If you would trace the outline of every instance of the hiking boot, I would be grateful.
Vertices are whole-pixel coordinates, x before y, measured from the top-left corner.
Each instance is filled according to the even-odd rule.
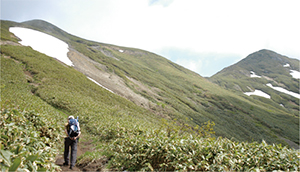
[[[70,166],[71,171],[73,168],[73,166]]]
[[[68,163],[63,163],[63,166],[68,166]]]

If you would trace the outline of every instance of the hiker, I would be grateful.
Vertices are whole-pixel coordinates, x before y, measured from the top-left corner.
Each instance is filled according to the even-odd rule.
[[[71,147],[70,169],[72,169],[75,165],[77,154],[77,146],[79,139],[80,134],[81,134],[78,120],[78,116],[76,121],[73,116],[69,116],[68,119],[68,123],[65,124],[65,132],[67,136],[65,139],[64,144],[65,144],[64,155],[64,161],[65,161],[63,165],[66,166],[70,165],[69,164],[69,148]],[[74,128],[76,128],[76,131],[74,131]]]

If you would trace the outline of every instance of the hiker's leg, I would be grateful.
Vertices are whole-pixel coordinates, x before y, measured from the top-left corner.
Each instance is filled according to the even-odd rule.
[[[69,164],[69,149],[70,145],[71,141],[70,143],[71,140],[69,138],[65,138],[64,145],[65,145],[64,152],[64,162],[65,160],[64,164],[67,165]]]
[[[78,140],[76,140],[72,142],[71,147],[71,167],[74,167],[76,162],[77,154],[77,146]]]

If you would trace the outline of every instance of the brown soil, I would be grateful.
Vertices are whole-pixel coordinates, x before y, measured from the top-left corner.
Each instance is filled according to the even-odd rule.
[[[68,56],[69,58],[73,63],[74,64],[74,68],[82,73],[87,76],[93,79],[99,83],[106,88],[113,91],[114,93],[126,98],[134,103],[147,109],[150,109],[149,105],[152,103],[147,99],[140,95],[136,93],[127,86],[122,78],[117,75],[113,73],[108,72],[106,66],[103,65],[93,60],[72,48],[69,48]],[[144,86],[143,84],[138,82],[131,78],[127,78],[131,80],[133,84],[138,88],[135,89],[139,90],[140,89],[150,93],[155,94],[154,92],[149,89],[148,90],[148,86]]]
[[[106,66],[93,60],[72,48],[69,48],[68,57],[73,63],[76,70],[91,78],[100,84],[104,87],[110,90],[114,93],[123,97],[131,101],[137,105],[149,110],[158,115],[162,117],[169,118],[165,114],[164,109],[161,109],[160,106],[152,102],[146,98],[139,94],[135,92],[127,86],[123,78],[120,77],[113,72],[109,72]],[[136,80],[127,76],[126,76],[130,83],[127,83],[132,87],[139,92],[144,92],[154,98],[154,97],[162,99],[159,95],[160,89],[153,87],[151,88]],[[125,50],[124,52],[130,53],[130,51]]]
[[[95,160],[86,162],[80,162],[80,165],[78,162],[78,158],[82,155],[87,151],[91,152],[95,151],[92,149],[95,147],[92,143],[91,141],[81,141],[82,139],[82,137],[79,141],[77,149],[77,161],[75,166],[72,170],[68,168],[70,167],[68,166],[64,166],[63,163],[64,163],[63,152],[60,153],[62,154],[57,155],[55,163],[56,165],[60,166],[60,167],[63,172],[70,171],[75,171],[79,172],[84,171],[92,171],[90,172],[97,171],[107,171],[106,167],[105,169],[107,162],[107,158],[105,157],[103,157],[100,159]]]
[[[10,41],[5,41],[1,40],[0,43],[0,45],[8,45],[21,46],[21,44]]]

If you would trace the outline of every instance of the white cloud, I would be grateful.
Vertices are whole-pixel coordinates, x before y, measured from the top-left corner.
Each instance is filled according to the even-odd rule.
[[[149,5],[163,5],[161,6],[166,7],[170,5],[174,0],[149,0]]]
[[[294,57],[297,52],[295,41],[299,40],[299,33],[296,31],[300,29],[296,24],[298,11],[295,6],[291,1],[284,2],[272,1],[238,1],[234,0],[224,1],[215,0],[209,1],[178,0],[166,7],[155,5],[148,6],[147,1],[135,0],[127,1],[93,1],[89,3],[84,2],[76,5],[73,1],[65,1],[64,6],[68,15],[72,17],[74,22],[70,29],[81,35],[90,39],[128,46],[131,46],[153,51],[165,46],[172,47],[188,48],[198,52],[202,52],[237,53],[244,57],[249,54],[260,49],[267,48],[276,48],[284,45],[288,50],[293,51]],[[92,34],[85,30],[96,30],[99,32]],[[164,1],[156,1],[153,3],[163,3]],[[76,24],[81,27],[74,27],[76,20]]]
[[[175,62],[175,63],[180,64],[186,68],[196,72],[199,73],[200,73],[200,69],[201,69],[203,65],[202,63],[203,63],[201,59],[195,60],[180,58],[182,59],[177,59]]]
[[[157,53],[167,58],[172,61],[198,73],[202,76],[207,77],[211,76],[221,70],[226,66],[229,66],[239,61],[241,57],[237,54],[217,53],[210,52],[204,53],[198,52],[188,49],[184,49],[173,47],[167,47],[169,48],[164,48],[157,51]]]
[[[157,53],[162,49],[170,47],[192,51],[198,53],[236,54],[241,59],[252,53],[261,49],[269,49],[281,54],[300,59],[300,51],[298,47],[300,38],[300,25],[298,24],[300,13],[298,9],[299,3],[297,0],[280,1],[274,0],[266,0],[262,1],[256,0],[249,1],[231,0],[212,0],[208,1],[192,0],[116,0],[112,1],[100,0],[65,0],[63,1],[53,0],[51,4],[49,1],[40,1],[48,5],[43,6],[35,1],[26,1],[28,4],[25,9],[17,3],[13,4],[10,9],[5,11],[17,14],[21,11],[28,19],[39,18],[47,20],[68,32],[81,37],[91,40],[123,46],[139,48]],[[14,15],[15,18],[23,16],[21,15]],[[3,0],[7,3],[12,1]],[[36,8],[43,9],[42,12]],[[203,61],[201,66],[205,65]]]

